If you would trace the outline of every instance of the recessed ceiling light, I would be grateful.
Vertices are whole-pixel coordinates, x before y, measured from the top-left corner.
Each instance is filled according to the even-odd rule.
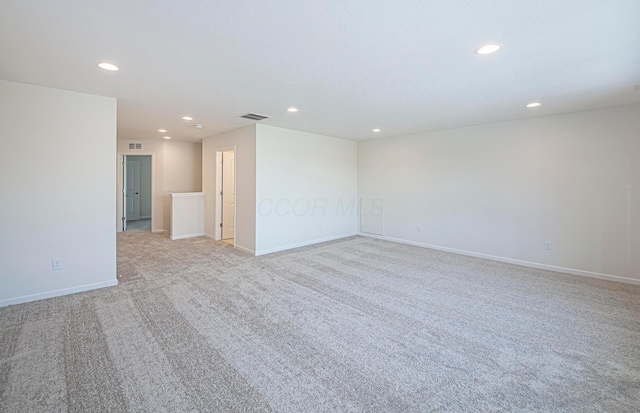
[[[298,112],[298,109],[294,107],[291,107],[286,110],[289,112],[293,112],[291,113]]]
[[[380,132],[381,130],[377,128],[372,130],[372,131],[376,133]]]
[[[158,132],[162,133],[166,133],[168,131],[164,129],[159,129]]]
[[[475,52],[476,54],[481,55],[486,55],[494,53],[498,51],[501,47],[501,45],[497,44],[488,44],[478,48]]]
[[[184,120],[189,120],[187,121],[193,120],[193,118],[189,116],[185,116],[181,118]]]
[[[118,71],[119,69],[118,67],[114,65],[109,63],[104,62],[97,65],[104,70],[113,71]]]
[[[541,106],[541,103],[539,102],[534,102],[527,104],[526,107],[531,108],[537,107]]]
[[[164,136],[163,138],[168,140],[172,138],[169,136]]]

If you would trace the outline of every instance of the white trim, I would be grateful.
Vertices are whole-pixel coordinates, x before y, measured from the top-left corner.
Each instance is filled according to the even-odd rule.
[[[171,239],[174,240],[184,239],[187,238],[200,237],[205,235],[203,231],[202,233],[197,233],[182,235],[176,236],[172,236]]]
[[[438,246],[389,237],[360,232],[358,235],[404,244],[458,254],[518,265],[534,268],[542,269],[556,272],[582,276],[637,285],[640,285],[640,279],[636,279],[608,274],[587,271],[532,262],[519,260],[485,254],[445,247]]]
[[[56,297],[102,288],[114,286],[118,285],[118,279],[114,280],[90,284],[81,286],[62,289],[41,293],[23,296],[4,300],[0,300],[0,307],[41,300]]]
[[[235,244],[233,247],[238,249],[239,250],[250,254],[254,256],[256,255],[255,251],[248,248],[243,247],[239,245]],[[206,238],[211,239],[217,240],[215,239],[217,238],[213,235],[206,233],[205,232],[203,236]]]
[[[358,235],[357,231],[352,233],[343,234],[335,236],[303,242],[294,244],[290,244],[285,246],[259,251],[254,254],[257,256],[264,255],[282,251],[297,248],[316,244],[335,240],[354,236]]]
[[[173,198],[186,197],[202,197],[204,196],[204,192],[187,192],[183,193],[170,193],[170,196]]]
[[[221,227],[223,211],[223,203],[221,193],[223,185],[222,178],[222,152],[229,151],[234,151],[234,189],[236,196],[234,203],[234,235],[233,239],[234,247],[237,242],[236,238],[237,228],[237,196],[238,192],[237,183],[237,176],[236,172],[237,168],[237,149],[236,145],[230,145],[221,147],[214,148],[216,156],[216,173],[215,206],[215,220],[214,224],[215,236],[214,240],[222,240],[222,227]]]
[[[217,149],[216,150],[216,165],[215,163],[216,171],[216,184],[214,196],[215,198],[215,217],[214,228],[215,240],[222,240],[222,230],[221,226],[222,216],[222,196],[219,194],[222,189],[222,151]],[[234,228],[234,235],[235,233],[235,226]]]
[[[156,183],[156,159],[155,152],[132,153],[126,152],[117,152],[117,158],[116,177],[117,177],[116,208],[116,232],[123,232],[123,227],[122,216],[126,215],[126,208],[124,208],[124,203],[125,201],[123,195],[125,174],[124,173],[123,163],[126,156],[151,156],[151,162],[151,217],[150,215],[152,229],[154,222],[153,215],[155,190],[154,187]],[[152,232],[156,232],[154,229]]]
[[[241,251],[251,254],[251,255],[255,256],[257,255],[254,250],[249,249],[236,244],[233,247],[240,250]]]
[[[152,229],[151,233],[167,233],[170,231],[163,229]]]

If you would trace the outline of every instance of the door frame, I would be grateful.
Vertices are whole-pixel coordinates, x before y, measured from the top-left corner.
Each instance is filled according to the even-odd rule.
[[[234,202],[234,230],[233,245],[236,246],[237,228],[237,196],[238,192],[237,183],[237,150],[236,145],[215,148],[216,158],[216,171],[215,212],[215,220],[214,224],[215,228],[215,240],[222,240],[222,212],[223,202],[221,192],[223,188],[222,173],[222,152],[234,150],[234,191],[236,195]]]
[[[133,187],[138,186],[138,192],[131,200],[129,197],[131,188],[128,188],[128,181],[129,177],[127,169],[123,170],[124,175],[123,184],[125,187],[123,193],[125,197],[123,205],[124,211],[124,216],[126,217],[126,221],[122,221],[128,223],[129,218],[128,213],[128,203],[129,199],[133,203],[132,208],[132,213],[133,215],[132,220],[140,220],[141,198],[141,178],[140,174],[142,169],[140,160],[133,160],[127,159],[127,167],[132,166],[135,172],[136,169],[138,174],[137,179],[134,178],[133,183]],[[137,209],[137,218],[135,218],[136,207]]]
[[[121,232],[126,229],[125,222],[122,218],[126,218],[125,197],[124,193],[125,189],[126,169],[124,165],[127,156],[151,156],[151,232],[154,232],[154,191],[156,173],[155,160],[155,152],[129,153],[124,153],[120,152],[117,154],[116,175],[116,181],[117,185],[116,192],[116,231]]]

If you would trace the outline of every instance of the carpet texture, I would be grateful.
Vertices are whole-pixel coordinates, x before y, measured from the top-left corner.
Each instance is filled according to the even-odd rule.
[[[640,411],[640,287],[516,266],[361,237],[351,238],[254,258],[222,242],[199,238],[171,241],[164,235],[132,230],[118,235],[119,286],[0,309],[0,412],[146,411],[151,412],[222,411],[335,412],[519,411],[634,412]]]

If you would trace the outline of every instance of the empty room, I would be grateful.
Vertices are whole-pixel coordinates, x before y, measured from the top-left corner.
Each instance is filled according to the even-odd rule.
[[[640,72],[640,2],[635,0],[597,1],[362,1],[188,2],[3,0],[0,7],[0,181],[3,187],[0,244],[0,412],[472,412],[499,411],[636,412],[640,410]]]

